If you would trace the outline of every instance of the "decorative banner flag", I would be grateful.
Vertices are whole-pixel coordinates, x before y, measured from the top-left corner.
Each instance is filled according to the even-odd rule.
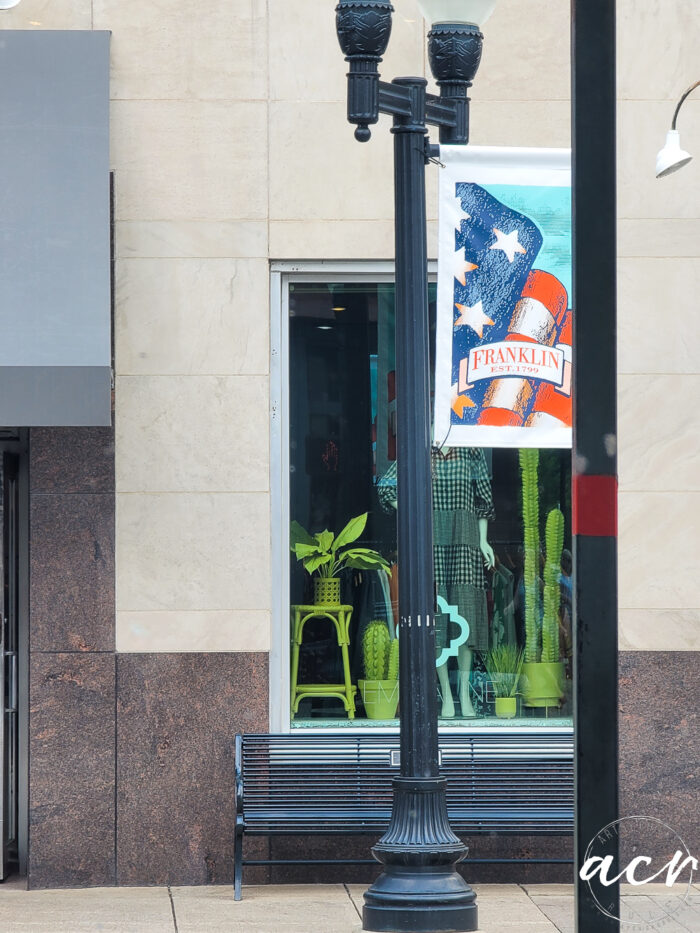
[[[570,447],[572,443],[572,359],[570,154],[570,150],[441,146],[439,230],[434,442],[442,446],[497,447]]]

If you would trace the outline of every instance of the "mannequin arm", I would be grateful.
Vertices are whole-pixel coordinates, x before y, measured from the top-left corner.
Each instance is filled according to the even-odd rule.
[[[478,519],[479,533],[479,546],[484,558],[485,565],[487,569],[492,569],[495,564],[495,556],[492,548],[488,542],[487,538],[488,524],[488,520],[484,518]]]

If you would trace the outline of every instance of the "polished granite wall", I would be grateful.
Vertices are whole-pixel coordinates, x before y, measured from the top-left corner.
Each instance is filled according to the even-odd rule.
[[[115,717],[114,590],[114,443],[110,428],[37,428],[30,431],[29,475],[30,493],[30,527],[29,842],[28,876],[31,887],[108,885],[116,882],[115,835]]]
[[[31,888],[126,884],[201,883],[231,880],[234,813],[233,737],[237,731],[266,730],[268,719],[267,654],[263,652],[116,654],[114,620],[114,448],[112,430],[100,428],[33,429],[30,433],[30,648],[29,723],[30,765],[28,877]],[[254,849],[263,856],[268,846],[261,840]],[[251,876],[264,881],[265,873]]]

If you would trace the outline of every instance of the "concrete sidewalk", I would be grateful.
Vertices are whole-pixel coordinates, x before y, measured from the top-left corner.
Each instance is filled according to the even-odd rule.
[[[230,886],[194,887],[115,888],[38,891],[28,892],[22,882],[10,882],[0,886],[0,933],[192,933],[360,933],[363,885],[276,885],[244,887],[242,902],[235,903]],[[572,885],[474,885],[477,892],[481,933],[574,933]],[[700,933],[700,887],[684,900],[670,897],[658,886],[644,892],[624,886],[624,914],[638,923],[646,921],[651,925],[635,929],[659,929],[650,922],[658,919],[660,904],[667,915],[663,922],[663,933]]]

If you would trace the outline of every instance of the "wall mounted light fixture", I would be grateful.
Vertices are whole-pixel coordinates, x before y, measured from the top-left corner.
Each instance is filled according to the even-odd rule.
[[[665,145],[659,152],[656,159],[656,178],[663,177],[680,169],[692,159],[692,155],[681,148],[679,133],[676,128],[677,119],[681,106],[692,91],[700,86],[700,81],[697,81],[686,90],[681,97],[676,107],[673,118],[671,128],[667,133]]]

